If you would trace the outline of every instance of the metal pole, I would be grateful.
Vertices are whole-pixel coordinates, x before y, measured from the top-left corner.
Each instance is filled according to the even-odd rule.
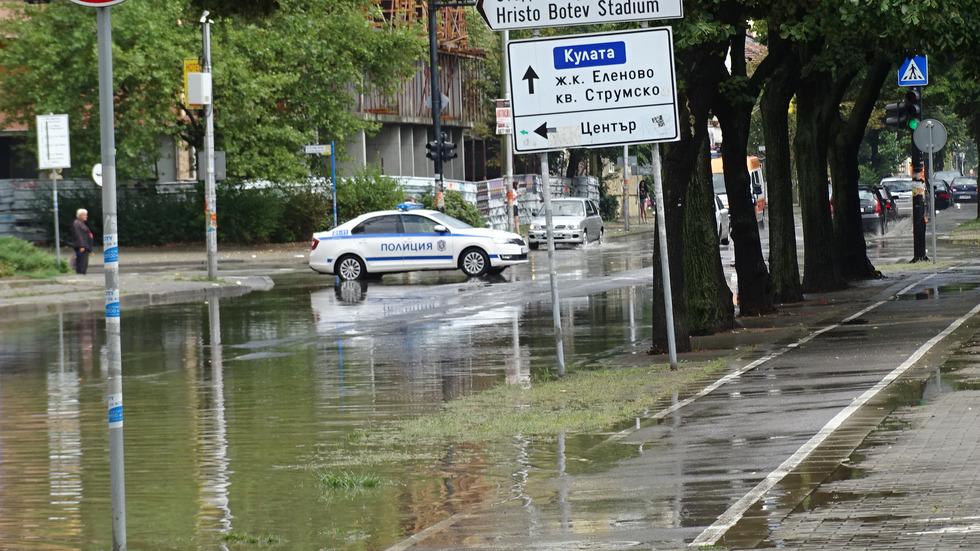
[[[933,265],[937,264],[937,238],[936,234],[937,218],[937,214],[935,204],[935,197],[936,189],[930,181],[933,177],[934,145],[934,125],[929,124],[929,145],[930,143],[928,173],[926,178],[929,191],[930,191],[930,213],[929,218],[931,221],[931,240],[932,246],[931,253]]]
[[[654,191],[656,199],[656,205],[658,232],[660,247],[660,257],[662,273],[669,358],[670,369],[674,370],[678,368],[673,314],[672,309],[672,299],[671,282],[666,232],[664,198],[661,169],[661,157],[658,143],[653,143],[653,151]]]
[[[334,225],[336,228],[338,219],[337,214],[337,197],[336,193],[337,189],[336,180],[336,161],[335,144],[334,140],[331,140],[331,175],[333,198],[333,205]]]
[[[563,341],[557,275],[553,229],[548,156],[548,152],[539,153],[541,163],[542,183],[543,187],[542,191],[546,221],[549,265],[549,275],[553,308],[553,315],[557,357],[558,363],[558,376],[565,376],[565,365],[563,351]]]
[[[428,19],[430,46],[430,67],[431,97],[434,138],[438,142],[438,147],[434,161],[434,174],[436,201],[436,209],[442,212],[445,211],[443,195],[443,162],[442,158],[443,144],[441,125],[441,95],[439,78],[436,3],[430,0],[428,7]]]
[[[204,107],[206,123],[204,144],[205,152],[205,195],[207,266],[208,278],[217,278],[216,192],[215,188],[214,155],[213,92]],[[210,22],[208,18],[209,12],[205,10],[201,20],[202,26],[202,38],[203,54],[202,73],[212,74],[210,43]]]
[[[57,170],[51,170],[51,178],[53,182],[53,198],[54,220],[55,237],[56,247],[56,259],[59,265],[61,264],[60,243],[60,231],[58,195],[57,180]],[[91,254],[91,250],[87,252]]]
[[[105,308],[108,366],[107,380],[108,386],[107,400],[110,456],[110,481],[113,547],[113,551],[126,551],[125,485],[124,480],[123,415],[120,305],[115,160],[112,49],[110,7],[97,8],[101,159],[103,167],[103,204],[104,226],[103,232],[105,284]]]
[[[506,169],[505,192],[510,200],[507,205],[508,212],[506,214],[508,221],[508,226],[512,226],[514,232],[519,234],[519,218],[517,212],[517,187],[513,173],[513,163],[514,159],[513,148],[513,127],[510,132],[505,135],[505,163]],[[510,82],[508,67],[508,58],[509,30],[503,30],[502,64],[504,80],[503,84],[505,92],[504,97],[509,107],[511,103]]]
[[[623,192],[623,198],[622,203],[623,207],[624,227],[625,231],[630,231],[629,210],[629,195],[628,191],[629,183],[629,170],[628,149],[628,145],[623,145],[623,184],[622,188]]]

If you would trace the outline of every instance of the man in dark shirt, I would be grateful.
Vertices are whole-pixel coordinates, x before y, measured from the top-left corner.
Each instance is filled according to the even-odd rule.
[[[72,244],[75,251],[75,260],[74,264],[76,272],[82,275],[86,275],[88,264],[88,257],[94,245],[94,237],[86,223],[88,217],[88,213],[86,209],[78,209],[76,213],[76,218],[73,223],[72,234]]]

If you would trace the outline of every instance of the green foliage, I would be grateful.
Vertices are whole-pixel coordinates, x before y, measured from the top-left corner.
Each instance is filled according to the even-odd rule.
[[[373,0],[256,0],[212,3],[201,0],[144,0],[119,4],[112,9],[113,34],[114,105],[117,142],[116,170],[119,181],[155,179],[159,136],[168,135],[198,149],[203,148],[204,112],[182,108],[183,59],[201,56],[201,6],[206,4],[212,11],[211,42],[215,100],[215,148],[227,152],[227,173],[242,180],[297,181],[307,176],[309,159],[299,152],[303,143],[312,143],[317,132],[321,142],[331,139],[342,145],[355,133],[375,126],[352,112],[355,94],[373,92],[388,94],[415,72],[414,62],[424,53],[425,35],[409,25],[392,28],[377,25],[372,15],[377,8]],[[16,2],[4,6],[11,14],[0,20],[0,75],[0,109],[8,124],[28,127],[24,154],[33,158],[37,113],[68,113],[73,166],[88,168],[100,161],[96,12],[65,1],[38,5]],[[233,3],[237,10],[220,9]]]
[[[380,210],[392,209],[403,200],[404,194],[400,189],[397,181],[382,174],[377,167],[369,166],[351,177],[338,180],[337,191],[337,207],[338,225],[365,213]]]
[[[4,236],[0,238],[0,277],[7,277],[15,275],[28,275],[40,277],[48,277],[68,272],[68,267],[63,261],[59,264],[55,257],[44,251],[37,249],[34,245],[15,237]]]
[[[454,190],[446,190],[444,193],[444,213],[476,227],[483,227],[486,221],[475,206],[465,200],[462,193]],[[435,209],[435,197],[432,193],[428,192],[419,197],[418,201],[424,204],[427,209]]]

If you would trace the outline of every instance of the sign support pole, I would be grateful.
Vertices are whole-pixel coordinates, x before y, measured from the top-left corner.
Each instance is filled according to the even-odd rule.
[[[555,251],[555,244],[553,234],[553,223],[550,186],[548,152],[543,152],[539,154],[541,161],[542,183],[542,191],[546,221],[549,265],[549,274],[553,312],[553,316],[557,358],[558,364],[558,375],[563,378],[565,374],[565,364],[563,350],[563,339]]]
[[[59,213],[58,194],[57,182],[58,176],[56,170],[51,170],[51,177],[53,184],[53,199],[54,221],[55,238],[56,248],[56,260],[60,266],[61,261],[61,254],[60,250],[61,246],[60,241]]]
[[[98,7],[97,13],[101,158],[103,170],[103,185],[105,304],[108,368],[108,407],[113,551],[126,551],[126,534],[123,431],[123,413],[120,306],[116,182],[114,128],[113,81],[111,25],[110,7]]]
[[[670,370],[678,370],[673,313],[671,281],[665,219],[664,196],[663,190],[661,160],[659,143],[653,143],[653,151],[654,191],[656,199],[656,209],[659,241],[660,245],[660,259],[663,283],[663,287]]]

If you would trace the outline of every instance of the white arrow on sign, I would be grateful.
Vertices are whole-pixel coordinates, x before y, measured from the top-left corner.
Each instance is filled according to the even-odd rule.
[[[492,30],[523,29],[563,26],[639,21],[674,19],[683,17],[683,8],[681,0],[477,0],[476,8]]]
[[[509,70],[516,151],[527,152],[574,147],[592,147],[619,144],[675,141],[679,139],[671,28],[665,27],[603,33],[511,41],[508,46]]]

